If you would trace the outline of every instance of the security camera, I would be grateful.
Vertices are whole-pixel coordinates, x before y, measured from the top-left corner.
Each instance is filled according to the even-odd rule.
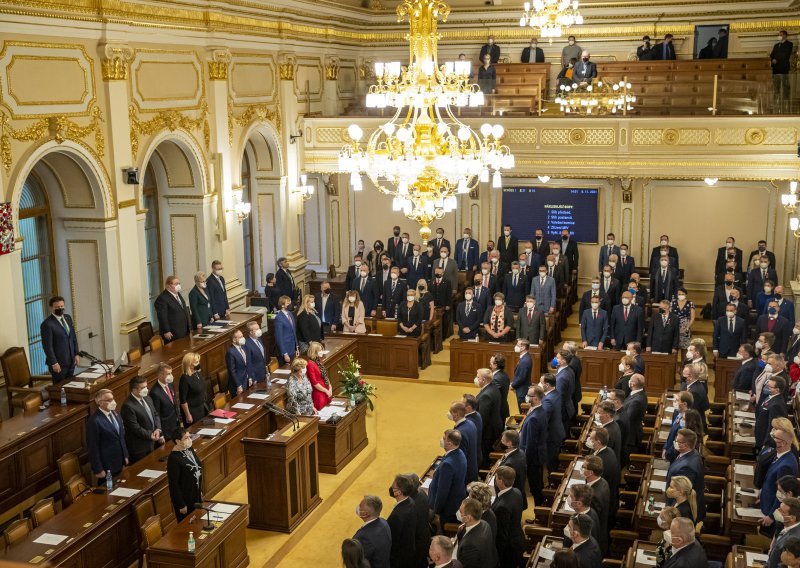
[[[139,174],[139,168],[131,167],[133,168],[123,168],[124,179],[124,183],[132,185],[137,185],[140,183]]]

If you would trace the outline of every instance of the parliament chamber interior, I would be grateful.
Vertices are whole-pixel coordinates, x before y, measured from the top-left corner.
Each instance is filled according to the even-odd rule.
[[[0,0],[0,314],[0,566],[130,567],[561,568],[800,568],[800,313],[800,202],[800,21],[797,0],[659,0],[270,0]]]

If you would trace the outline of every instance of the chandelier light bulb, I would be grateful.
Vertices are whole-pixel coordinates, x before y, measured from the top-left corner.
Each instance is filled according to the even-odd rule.
[[[484,137],[488,137],[492,132],[492,127],[489,123],[484,123],[480,128],[480,132]]]
[[[402,127],[396,131],[396,137],[401,143],[405,143],[411,136],[411,132],[405,127]]]
[[[545,175],[543,176],[539,175],[538,178],[543,184],[545,184],[549,182],[551,178],[550,177]]]
[[[708,177],[704,179],[705,183],[709,186],[714,186],[718,182],[718,178],[717,178]]]
[[[467,182],[465,178],[461,178],[458,183],[457,192],[457,193],[462,194],[468,193],[468,189]]]
[[[798,182],[796,181],[791,181],[789,187],[791,193],[794,194],[797,192],[798,184]]]
[[[499,171],[495,171],[492,177],[492,186],[493,188],[498,189],[502,187],[502,180],[501,175]]]
[[[492,135],[497,139],[503,138],[502,137],[504,133],[504,129],[501,125],[497,124],[492,127]]]
[[[353,124],[348,127],[348,135],[356,142],[360,140],[363,135],[363,131],[357,124]]]

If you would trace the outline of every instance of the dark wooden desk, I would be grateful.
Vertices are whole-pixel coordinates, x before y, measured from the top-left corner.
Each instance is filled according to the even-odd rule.
[[[321,289],[321,284],[326,281],[329,282],[333,294],[341,303],[350,287],[346,281],[346,273],[339,274],[334,278],[330,279],[326,277],[319,277],[307,280],[310,294],[319,294]]]
[[[741,508],[759,509],[755,493],[747,490],[754,490],[753,480],[755,465],[754,461],[748,461],[733,459],[729,467],[728,483],[726,487],[725,512],[725,518],[729,520],[731,540],[733,544],[744,544],[746,535],[757,534],[761,517],[740,515]]]
[[[766,562],[760,562],[749,555],[757,555],[762,559],[767,556],[761,549],[739,545],[733,545],[732,549],[728,556],[725,566],[729,568],[762,568],[766,566]]]
[[[367,446],[368,442],[366,428],[366,414],[367,406],[366,402],[361,402],[344,416],[345,417],[335,424],[319,421],[318,447],[319,473],[337,474],[362,450]],[[341,398],[337,401],[347,403],[346,399]]]
[[[139,558],[139,530],[132,504],[144,495],[152,495],[166,531],[175,525],[175,517],[170,500],[166,475],[153,479],[139,476],[145,469],[166,472],[166,459],[173,445],[169,443],[124,470],[117,478],[118,486],[141,491],[136,495],[126,498],[109,496],[105,493],[88,493],[47,523],[33,530],[26,540],[0,553],[0,559],[27,563],[35,557],[45,555],[45,551],[53,550],[46,558],[53,566],[80,566],[84,568],[125,568]],[[255,390],[249,390],[232,399],[225,407],[237,412],[236,421],[226,426],[209,426],[194,423],[189,429],[193,434],[202,427],[220,427],[224,432],[213,438],[195,438],[193,445],[203,463],[204,473],[204,495],[211,497],[229,483],[244,470],[244,458],[240,440],[246,436],[265,436],[267,429],[266,413],[262,407],[263,400],[248,398]],[[54,533],[68,536],[67,540],[56,546],[43,545],[32,542],[44,533]],[[285,389],[273,386],[267,400],[282,406],[285,396]],[[232,409],[233,405],[240,402],[254,404],[253,408],[246,410]],[[84,404],[77,409],[88,408]]]
[[[666,488],[655,487],[654,483],[666,484],[667,463],[659,460],[658,464],[654,461],[645,466],[634,513],[634,526],[642,540],[648,540],[651,533],[659,528],[657,524],[658,514],[666,505]],[[653,497],[653,506],[651,507],[649,501]],[[656,465],[662,466],[657,469]]]
[[[543,538],[537,545],[530,557],[530,558],[525,568],[545,568],[551,565],[553,556],[555,552],[563,548],[563,537],[548,535]]]
[[[670,431],[675,410],[673,406],[676,391],[669,391],[662,393],[657,409],[650,446],[653,450],[653,454],[660,457]]]
[[[714,402],[727,402],[729,393],[733,391],[733,380],[736,373],[741,366],[742,361],[734,359],[720,358],[715,358],[714,364],[715,376],[715,389]]]
[[[581,472],[581,468],[584,462],[583,458],[574,458],[567,467],[563,475],[561,482],[556,490],[550,512],[550,522],[546,525],[552,528],[554,534],[562,534],[563,527],[567,525],[571,516],[576,512],[571,509],[567,509],[566,502],[569,487],[575,484],[584,484],[585,480]]]
[[[230,568],[243,568],[249,565],[249,557],[246,546],[246,528],[249,504],[238,504],[237,508],[225,521],[213,523],[217,527],[210,532],[202,531],[206,516],[204,511],[196,511],[175,527],[170,530],[157,542],[146,549],[147,564],[149,568],[196,567],[209,567],[216,566]],[[189,531],[194,532],[195,544],[195,552],[190,554],[187,550]]]
[[[601,389],[604,385],[612,389],[621,374],[618,369],[618,364],[625,353],[608,349],[599,350],[579,349],[578,354],[581,360],[583,371],[581,377],[582,386],[594,389]],[[673,389],[675,385],[677,362],[674,354],[663,354],[643,353],[642,356],[645,363],[645,391],[654,394]]]
[[[74,377],[46,387],[51,403],[60,400],[60,391],[63,386],[68,402],[79,404],[88,404],[90,413],[96,410],[95,396],[102,389],[111,389],[119,405],[126,399],[130,392],[129,385],[131,378],[139,374],[140,367],[135,364],[121,368],[116,374],[85,382],[86,387],[71,387],[66,385],[71,382],[82,382],[82,380]]]
[[[731,458],[752,459],[755,447],[755,414],[748,398],[738,398],[745,394],[729,391],[726,409],[726,448]],[[741,415],[737,416],[738,411]]]
[[[655,562],[657,543],[649,542],[641,540],[636,540],[626,554],[621,565],[625,568],[651,568],[655,566]],[[638,561],[639,553],[640,551],[647,556],[652,558],[653,564]]]
[[[388,336],[373,334],[330,333],[330,339],[334,338],[356,340],[357,358],[362,367],[361,372],[367,374],[415,379],[419,378],[419,348],[422,337]]]
[[[675,354],[656,354],[643,352],[642,356],[645,366],[646,390],[654,394],[669,390],[673,390],[675,388],[678,364],[677,359]]]
[[[506,360],[505,371],[512,379],[519,356],[514,350],[515,342],[503,343],[492,343],[484,341],[477,342],[453,338],[450,342],[450,382],[459,382],[472,383],[478,368],[488,368],[490,359],[496,352],[504,355]],[[529,351],[532,361],[532,379],[534,383],[539,380],[542,354],[539,345],[529,347]]]
[[[69,404],[62,406],[56,403],[43,410],[18,414],[11,419],[0,423],[0,512],[0,522],[5,520],[4,513],[14,514],[13,508],[35,498],[40,491],[44,491],[59,480],[56,459],[68,452],[75,452],[84,462],[87,455],[85,447],[85,426],[88,415],[88,406],[83,404]]]

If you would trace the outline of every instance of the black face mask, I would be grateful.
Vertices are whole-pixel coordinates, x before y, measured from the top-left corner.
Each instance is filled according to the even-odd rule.
[[[418,286],[418,290],[423,291],[425,290],[425,287],[423,286]]]
[[[782,294],[778,293],[777,292],[774,296],[776,300],[780,300],[782,298]]]
[[[766,251],[766,247],[759,246],[758,249],[760,252],[764,252]]]
[[[589,60],[589,58],[582,58],[583,63],[584,62],[588,62]]]
[[[328,295],[330,292],[331,291],[327,289],[323,289],[322,292],[323,295]]]
[[[733,285],[733,281],[731,280],[726,280],[725,282],[726,286],[731,286]]]
[[[664,314],[668,313],[667,312],[667,310],[665,308],[661,307],[659,309],[659,313]]]
[[[393,233],[395,237],[398,237],[400,234],[400,232],[398,231],[394,231]]]
[[[382,246],[378,245],[374,247],[376,251],[380,251],[384,248]]]
[[[488,246],[487,244],[487,251],[491,251],[495,248],[492,246]]]
[[[390,267],[390,265],[386,264],[383,265],[384,270],[388,270]]]
[[[56,308],[54,311],[55,315],[60,317],[63,316],[65,310],[63,309],[65,308]]]
[[[438,273],[437,272],[436,277],[437,279],[441,279],[442,278],[442,274]]]
[[[726,271],[728,273],[733,273],[735,271],[734,268],[730,267],[731,268],[727,268]]]
[[[478,288],[481,287],[482,283],[481,281],[476,281],[474,284],[474,286]]]

